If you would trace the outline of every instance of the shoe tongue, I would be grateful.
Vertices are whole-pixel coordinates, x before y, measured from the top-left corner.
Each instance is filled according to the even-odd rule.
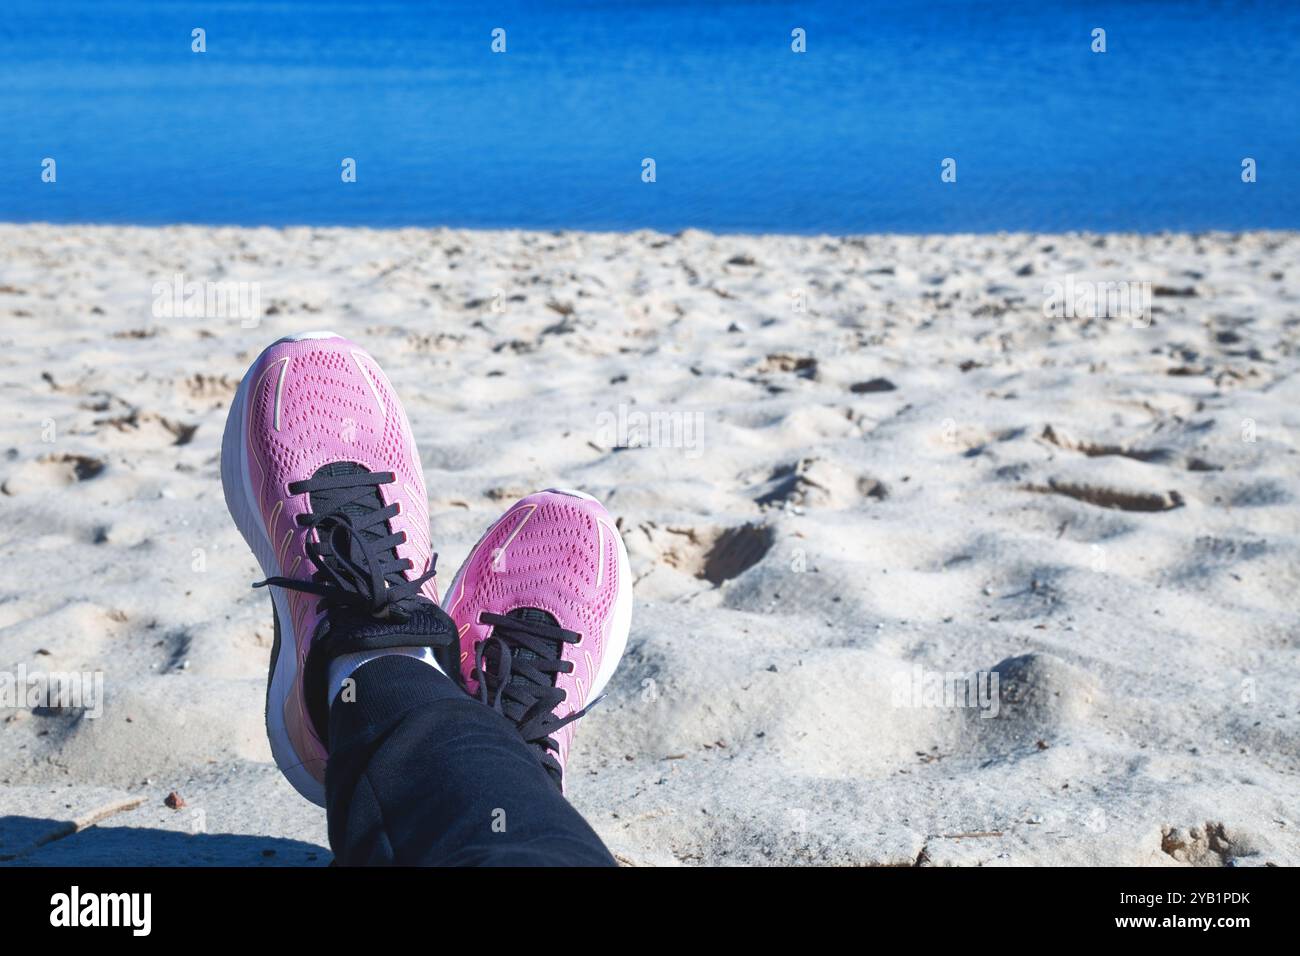
[[[525,607],[509,611],[506,616],[527,623],[540,623],[558,628],[558,621],[553,615],[541,609]],[[530,663],[538,659],[539,655],[529,649],[521,647],[514,650],[513,656],[517,661]],[[562,641],[544,642],[549,646],[554,645],[554,658],[559,660],[562,650]],[[525,684],[529,682],[520,675],[513,675],[510,682],[512,685]]]
[[[343,514],[354,519],[362,519],[374,511],[385,507],[377,485],[368,488],[368,493],[341,506],[333,505],[333,491],[315,492],[308,495],[313,513],[331,512]],[[327,463],[314,473],[312,477],[340,477],[358,474],[369,474],[369,469],[358,463],[345,461]],[[376,542],[390,533],[384,524],[375,528],[363,529],[356,533],[368,540]],[[337,559],[329,554],[324,561],[337,572],[342,569]],[[346,547],[351,547],[351,536],[344,532],[339,535]],[[389,583],[400,583],[400,575],[389,575]],[[391,548],[387,553],[396,560],[395,551]],[[355,491],[349,488],[349,497]]]

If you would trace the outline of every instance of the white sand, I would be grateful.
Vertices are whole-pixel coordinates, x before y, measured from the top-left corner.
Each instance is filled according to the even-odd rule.
[[[572,798],[625,863],[1300,864],[1299,435],[1300,239],[1295,234],[830,238],[437,231],[162,229],[0,226],[0,669],[102,671],[103,716],[10,708],[0,722],[0,855],[21,863],[144,862],[327,863],[323,814],[297,796],[271,766],[261,715],[272,622],[254,561],[225,512],[217,472],[225,409],[248,362],[276,336],[322,327],[353,337],[381,361],[407,405],[424,460],[443,585],[487,523],[518,494],[558,484],[599,495],[619,521],[638,581],[630,649],[605,701],[581,723],[570,770]],[[153,286],[180,271],[189,280],[259,282],[263,317],[250,329],[236,317],[156,318]],[[1154,322],[1043,316],[1045,282],[1150,281]],[[899,680],[997,670],[997,716],[899,695]],[[661,412],[660,446],[614,450],[645,411]]]

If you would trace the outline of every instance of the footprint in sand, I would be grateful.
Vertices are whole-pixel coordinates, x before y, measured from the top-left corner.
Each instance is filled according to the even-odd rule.
[[[198,426],[165,417],[156,413],[133,409],[126,414],[98,419],[93,423],[97,426],[108,426],[126,435],[131,445],[138,447],[178,446],[188,444],[193,438]]]
[[[640,533],[632,536],[630,547],[656,564],[667,567],[718,586],[740,575],[760,562],[772,548],[776,539],[775,529],[765,524],[751,523],[730,527],[661,527],[650,521],[637,526]]]
[[[105,470],[107,463],[102,459],[85,455],[64,453],[47,455],[18,465],[0,484],[0,492],[12,496],[60,487],[94,479]]]
[[[223,374],[214,374],[210,375],[200,372],[194,374],[178,383],[178,388],[191,398],[197,400],[217,399],[227,401],[233,397],[238,388],[239,379]]]
[[[1050,478],[1045,485],[1027,485],[1025,490],[1062,495],[1100,507],[1135,512],[1161,512],[1179,508],[1186,504],[1182,494],[1175,490],[1158,492],[1127,489],[1087,482]]]
[[[1165,826],[1161,828],[1160,850],[1177,862],[1193,866],[1208,867],[1235,866],[1239,858],[1253,856],[1259,852],[1248,835],[1227,827],[1221,822],[1206,822],[1202,825],[1189,827]]]
[[[888,498],[888,490],[883,482],[871,475],[854,476],[827,459],[808,457],[772,469],[759,486],[753,499],[760,508],[783,507],[789,506],[826,509],[840,509],[862,505],[864,497],[880,501]]]
[[[1031,755],[1047,748],[1063,730],[1082,724],[1093,710],[1099,691],[1097,678],[1052,654],[1031,653],[1003,659],[981,678],[997,696],[997,708],[964,708],[965,726],[970,739],[969,746],[991,758]]]
[[[1173,461],[1178,457],[1173,448],[1157,447],[1145,449],[1122,445],[1093,442],[1077,438],[1065,431],[1049,424],[1042,430],[1041,439],[1062,449],[1078,452],[1088,457],[1120,456],[1147,463],[1165,463]]]

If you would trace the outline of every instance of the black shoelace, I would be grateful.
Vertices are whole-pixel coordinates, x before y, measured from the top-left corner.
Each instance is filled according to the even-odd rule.
[[[564,644],[577,644],[581,638],[580,634],[559,627],[547,613],[523,609],[506,615],[483,612],[478,620],[493,627],[491,635],[477,646],[472,677],[479,682],[479,699],[512,721],[525,741],[539,749],[542,763],[557,786],[561,786],[562,770],[553,752],[559,750],[554,735],[561,728],[585,715],[599,700],[563,717],[557,717],[555,710],[566,698],[566,692],[555,686],[557,675],[572,672],[573,663],[560,659]]]
[[[322,742],[328,739],[328,666],[331,659],[346,653],[404,646],[430,646],[444,673],[456,673],[456,627],[447,614],[419,591],[435,575],[436,555],[427,572],[409,581],[401,573],[412,568],[411,560],[397,557],[396,548],[407,540],[404,532],[392,532],[388,523],[399,511],[397,504],[384,505],[378,488],[395,480],[392,472],[370,472],[355,462],[335,462],[322,467],[309,479],[289,484],[290,494],[309,494],[311,511],[296,518],[300,526],[315,529],[317,540],[307,539],[306,554],[317,569],[309,581],[277,576],[255,583],[255,587],[272,585],[319,596],[324,617],[311,644],[303,675],[306,710]]]
[[[307,540],[305,552],[317,569],[309,581],[277,576],[255,583],[255,587],[273,585],[321,596],[325,609],[346,608],[375,617],[405,620],[410,602],[435,573],[434,568],[412,580],[406,580],[401,573],[413,567],[409,559],[397,558],[396,547],[406,541],[405,532],[390,533],[387,522],[399,512],[397,504],[383,505],[377,487],[395,481],[393,472],[369,472],[349,462],[322,468],[311,478],[288,485],[291,494],[310,494],[312,511],[297,517],[298,525],[315,529],[318,540]]]

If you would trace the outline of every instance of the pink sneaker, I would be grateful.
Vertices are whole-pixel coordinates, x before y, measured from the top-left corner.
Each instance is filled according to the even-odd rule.
[[[275,629],[266,702],[267,730],[276,764],[304,798],[323,806],[328,714],[328,661],[337,654],[400,645],[454,645],[450,620],[437,608],[423,471],[407,419],[390,383],[373,358],[354,344],[330,332],[316,332],[280,339],[263,352],[244,376],[230,410],[223,439],[220,471],[228,509],[260,564],[272,597]]]
[[[632,583],[625,546],[606,509],[592,497],[579,492],[550,489],[521,499],[490,527],[471,552],[447,592],[446,605],[460,636],[460,667],[467,690],[512,720],[525,740],[537,748],[543,764],[561,789],[575,722],[594,704],[610,679],[625,649],[632,611]]]

